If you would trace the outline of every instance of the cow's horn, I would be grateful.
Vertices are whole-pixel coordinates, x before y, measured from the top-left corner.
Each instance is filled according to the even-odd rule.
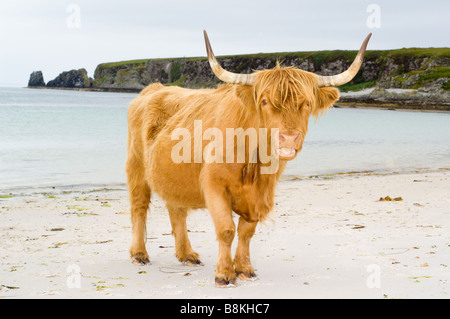
[[[361,66],[368,42],[372,34],[371,32],[366,38],[363,43],[356,57],[351,65],[347,70],[342,73],[336,75],[330,76],[318,76],[318,83],[319,87],[338,86],[342,85],[349,82],[355,77],[359,70]]]
[[[243,74],[233,73],[225,70],[220,66],[215,57],[210,44],[206,31],[204,29],[204,35],[206,47],[209,63],[215,75],[221,80],[227,83],[234,84],[252,85],[254,82],[254,74]]]

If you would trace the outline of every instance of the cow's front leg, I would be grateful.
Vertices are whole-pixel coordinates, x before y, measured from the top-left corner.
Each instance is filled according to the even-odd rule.
[[[236,272],[239,279],[244,280],[252,280],[256,278],[256,275],[253,267],[250,261],[250,242],[253,235],[254,235],[257,222],[248,222],[242,217],[240,217],[238,227],[238,245],[236,251],[234,262]]]
[[[217,287],[225,287],[236,286],[236,273],[234,269],[231,252],[231,247],[235,233],[235,225],[232,218],[231,204],[226,193],[225,189],[221,190],[216,188],[218,186],[210,186],[204,194],[207,207],[211,214],[215,227],[217,238],[219,245],[219,252],[216,266],[215,283]]]

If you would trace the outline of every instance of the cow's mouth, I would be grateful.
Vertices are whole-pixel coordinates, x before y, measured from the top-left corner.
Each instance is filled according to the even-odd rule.
[[[280,159],[291,159],[296,156],[296,151],[294,148],[290,148],[282,147],[277,149],[278,156],[279,154]]]

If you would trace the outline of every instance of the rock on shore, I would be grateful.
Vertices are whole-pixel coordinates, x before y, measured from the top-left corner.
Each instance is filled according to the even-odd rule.
[[[339,100],[336,104],[338,106],[344,106],[348,105],[353,106],[370,106],[383,107],[389,109],[410,109],[434,111],[450,111],[450,94],[448,91],[440,90],[433,91],[428,88],[412,89],[399,89],[391,88],[386,89],[378,87],[361,90],[358,92],[341,92],[341,96]]]

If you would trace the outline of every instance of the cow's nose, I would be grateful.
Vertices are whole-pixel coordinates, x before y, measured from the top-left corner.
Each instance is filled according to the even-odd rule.
[[[292,145],[292,146],[296,145],[300,142],[301,136],[301,134],[295,133],[279,133],[279,142],[285,145]]]

